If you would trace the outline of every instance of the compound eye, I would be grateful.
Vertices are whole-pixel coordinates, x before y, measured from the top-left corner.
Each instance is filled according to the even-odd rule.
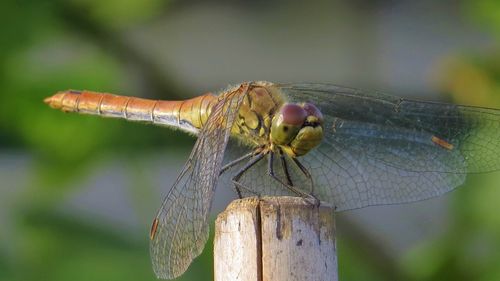
[[[313,116],[317,118],[320,123],[323,123],[324,118],[323,115],[319,109],[314,105],[310,103],[304,103],[303,106],[304,110],[306,111],[308,116]]]
[[[295,137],[303,125],[307,117],[307,112],[300,106],[296,104],[284,104],[278,113],[273,119],[271,130],[271,137],[273,142],[281,145],[285,144],[289,144]]]
[[[282,119],[282,123],[293,126],[302,126],[308,114],[304,108],[296,104],[286,104],[282,106],[282,107],[279,114],[281,115]]]

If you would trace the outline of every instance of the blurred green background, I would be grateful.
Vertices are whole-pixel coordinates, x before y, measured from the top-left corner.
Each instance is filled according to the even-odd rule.
[[[319,81],[386,91],[397,95],[500,108],[500,2],[495,0],[429,1],[325,1],[273,1],[75,0],[0,0],[0,280],[155,280],[149,260],[148,230],[156,209],[188,155],[194,139],[181,133],[142,124],[66,114],[49,109],[42,101],[44,97],[63,89],[87,89],[152,98],[172,99],[185,98],[247,80],[264,80],[284,82]],[[470,176],[465,188],[440,198],[405,206],[374,207],[338,215],[340,280],[500,280],[500,174]],[[203,254],[179,280],[213,280],[210,241]],[[218,190],[213,217],[235,196],[228,190]]]

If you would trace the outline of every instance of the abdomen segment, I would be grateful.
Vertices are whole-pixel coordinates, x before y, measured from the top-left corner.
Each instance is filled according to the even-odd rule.
[[[147,122],[162,125],[171,126],[195,133],[202,127],[208,118],[212,107],[217,100],[216,96],[209,94],[182,101],[171,101],[153,100],[87,91],[66,90],[58,93],[43,100],[53,108],[68,112],[76,112],[86,114],[98,115],[106,117],[122,118],[127,120]]]

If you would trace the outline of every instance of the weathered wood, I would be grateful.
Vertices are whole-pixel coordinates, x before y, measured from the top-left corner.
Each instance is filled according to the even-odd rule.
[[[314,207],[300,198],[292,197],[264,197],[260,199],[254,198],[248,198],[234,201],[217,217],[214,247],[215,281],[259,281],[263,280],[276,281],[303,281],[308,280],[329,281],[338,280],[333,209],[327,206]]]
[[[235,280],[250,281],[258,281],[262,280],[261,275],[260,219],[259,200],[255,198],[250,198],[241,200],[235,200],[217,217],[215,230],[214,249],[214,253],[215,281]]]

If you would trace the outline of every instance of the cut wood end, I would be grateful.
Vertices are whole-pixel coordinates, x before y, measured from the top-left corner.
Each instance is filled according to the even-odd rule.
[[[319,280],[338,281],[335,239],[335,229],[334,208],[326,205],[316,206],[312,205],[300,197],[253,197],[233,201],[217,218],[214,242],[214,253],[215,281],[239,280],[246,281],[269,280]]]
[[[226,207],[225,211],[229,211],[234,209],[247,208],[254,208],[259,205],[259,204],[261,200],[257,197],[246,197],[248,198],[238,199],[233,201]]]
[[[319,234],[320,226],[334,226],[328,229],[326,236],[334,236],[335,234],[333,213],[335,209],[328,205],[322,203],[319,207],[312,205],[301,197],[283,196],[267,196],[265,197],[249,197],[232,201],[225,210],[218,215],[216,221],[216,225],[220,225],[228,221],[228,217],[237,214],[249,214],[256,219],[262,216],[285,216],[290,220],[299,220],[315,224]]]
[[[257,216],[257,211],[259,207],[260,201],[258,197],[246,197],[248,198],[238,199],[233,201],[228,205],[224,211],[218,214],[216,219],[215,224],[217,226],[222,224],[227,221],[230,216],[235,213],[247,212],[252,214],[252,216]],[[216,227],[216,235],[217,237],[219,229],[220,228]]]
[[[285,196],[266,196],[262,197],[248,197],[241,199],[237,199],[233,201],[226,207],[225,211],[227,211],[240,208],[244,208],[248,207],[253,208],[257,206],[262,202],[267,202],[273,204],[279,204],[283,206],[306,206],[314,208],[315,206],[311,204],[301,197]],[[334,208],[322,201],[319,208],[325,208],[332,209]]]
[[[313,205],[312,204],[301,197],[285,196],[268,196],[264,197],[261,197],[260,201],[264,203],[275,204],[275,205],[279,204],[281,206],[294,207],[292,206],[303,207],[317,208],[317,206]],[[332,209],[334,212],[334,208],[322,201],[319,207],[321,209]]]

